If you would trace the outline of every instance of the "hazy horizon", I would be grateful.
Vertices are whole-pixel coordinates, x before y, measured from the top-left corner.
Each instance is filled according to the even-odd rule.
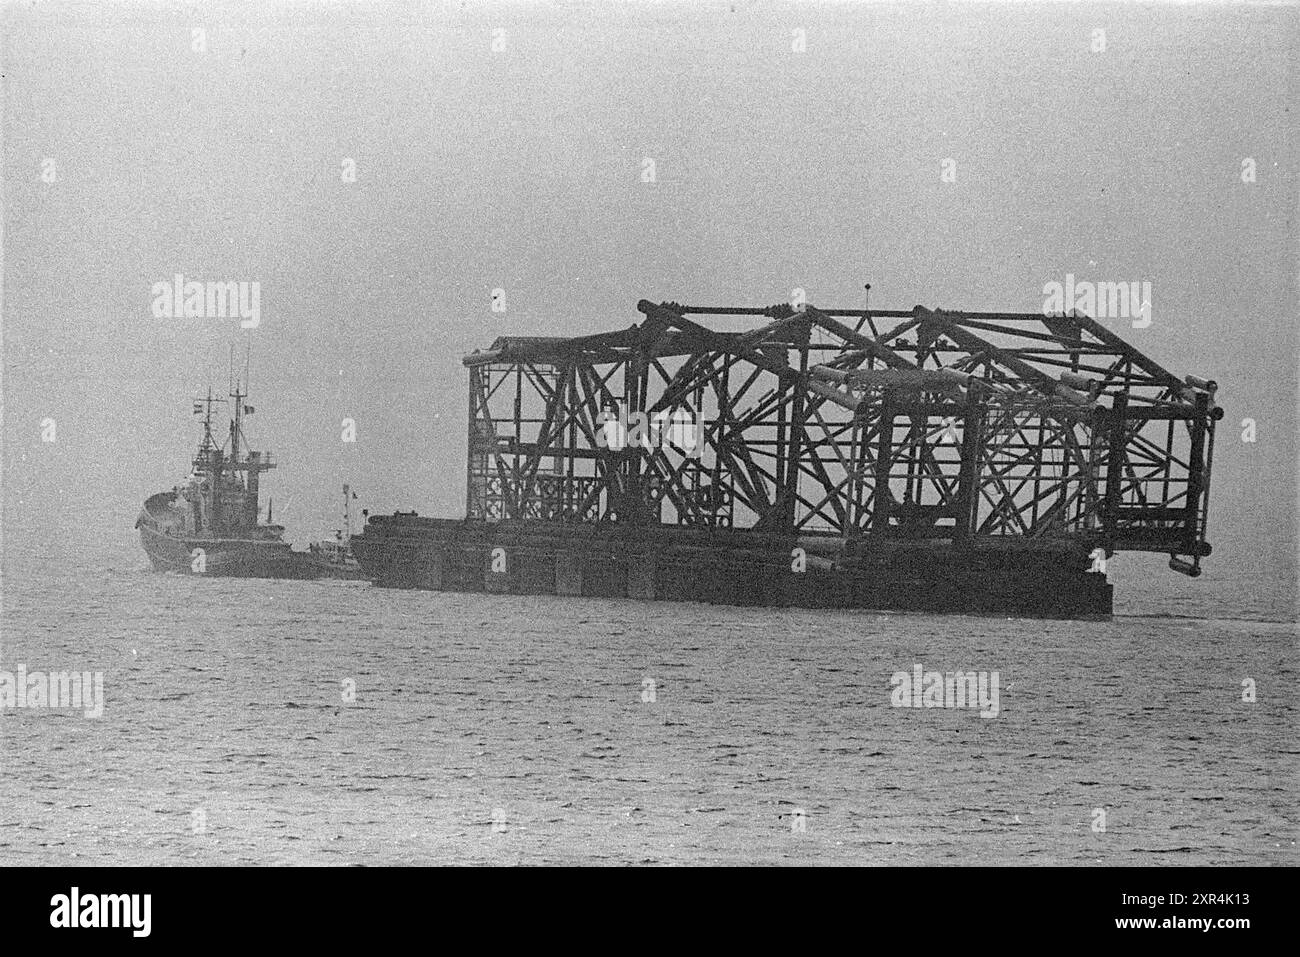
[[[866,281],[876,307],[1039,310],[1049,281],[1151,281],[1153,323],[1143,329],[1115,319],[1105,324],[1174,372],[1217,379],[1225,412],[1215,451],[1206,577],[1246,557],[1293,577],[1297,531],[1297,16],[1293,7],[1038,5],[735,4],[509,4],[9,5],[3,7],[3,539],[53,554],[84,548],[139,552],[132,526],[143,499],[183,478],[199,434],[190,398],[225,385],[230,347],[252,354],[251,439],[281,462],[263,486],[295,544],[325,536],[339,524],[339,485],[348,480],[370,511],[463,516],[467,377],[459,358],[501,335],[579,335],[639,322],[637,299],[768,306],[803,288],[813,304],[860,308]],[[258,282],[261,324],[245,331],[237,319],[155,319],[152,288],[179,273],[192,280]],[[340,441],[343,419],[356,421],[356,443]],[[56,421],[57,442],[41,441],[44,420]],[[504,289],[506,312],[492,311],[492,290]],[[1241,440],[1245,418],[1255,420],[1256,442]],[[1171,588],[1198,587],[1166,572]]]

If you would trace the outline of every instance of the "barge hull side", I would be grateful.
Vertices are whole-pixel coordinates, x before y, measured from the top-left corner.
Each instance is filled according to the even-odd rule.
[[[890,542],[857,549],[850,559],[835,563],[813,554],[796,562],[794,543],[735,532],[725,536],[698,536],[674,528],[601,530],[544,523],[481,523],[396,516],[372,518],[364,534],[353,539],[354,550],[367,573],[382,587],[502,594],[528,594],[700,602],[736,605],[990,614],[1063,619],[1105,619],[1111,616],[1113,589],[1102,574],[1088,572],[1089,562],[1077,549],[1046,543],[1029,547],[1021,540],[1001,547],[957,549],[913,542]]]

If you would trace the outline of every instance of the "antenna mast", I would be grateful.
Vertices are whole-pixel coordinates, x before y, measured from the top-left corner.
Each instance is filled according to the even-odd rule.
[[[868,324],[871,332],[872,336],[878,338],[879,334],[874,321],[870,313],[869,298],[869,293],[872,285],[869,282],[864,285],[864,299],[865,299],[863,316],[856,324],[854,328],[854,332],[860,332],[864,323]]]

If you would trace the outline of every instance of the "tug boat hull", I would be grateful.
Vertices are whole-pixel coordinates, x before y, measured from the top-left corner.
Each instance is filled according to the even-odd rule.
[[[259,526],[252,530],[257,537],[241,538],[183,534],[169,518],[171,493],[161,493],[150,498],[136,523],[142,546],[154,570],[201,576],[255,578],[306,579],[333,577],[328,570],[310,561],[306,554],[294,551],[289,544],[279,539],[273,526]]]

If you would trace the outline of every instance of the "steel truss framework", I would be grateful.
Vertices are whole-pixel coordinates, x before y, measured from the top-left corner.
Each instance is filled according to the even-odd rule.
[[[1180,379],[1088,316],[913,310],[693,307],[640,301],[643,321],[624,330],[577,338],[499,338],[488,350],[469,354],[468,518],[730,527],[860,548],[885,539],[943,539],[959,546],[995,539],[1068,539],[1094,549],[1169,552],[1172,567],[1194,575],[1210,549],[1205,536],[1216,408],[1215,383],[1192,376]],[[701,442],[691,449],[692,431],[667,426],[646,428],[624,445],[608,441],[610,414],[656,425],[686,418],[698,423]],[[723,332],[703,324],[720,320],[757,328]]]

